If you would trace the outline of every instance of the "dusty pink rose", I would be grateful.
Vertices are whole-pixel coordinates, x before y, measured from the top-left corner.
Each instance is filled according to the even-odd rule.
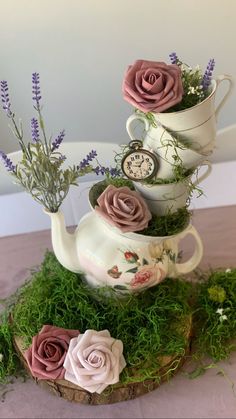
[[[148,224],[152,217],[150,212],[144,199],[135,191],[130,190],[127,186],[118,188],[110,184],[99,197],[97,201],[98,205],[95,207],[95,211],[102,215],[109,223],[119,228],[123,232],[129,232],[140,231],[147,227]]]
[[[140,288],[148,286],[149,287],[153,286],[159,283],[165,278],[166,274],[164,270],[157,264],[155,266],[147,265],[144,266],[139,269],[136,273],[133,279],[130,284],[130,286],[134,288],[135,287]]]
[[[32,344],[24,354],[29,367],[33,376],[42,379],[61,379],[64,377],[65,371],[63,364],[69,346],[70,340],[79,334],[79,330],[69,330],[49,325],[44,325],[40,332],[32,338]]]
[[[181,70],[179,66],[175,64],[168,65],[163,62],[157,62],[142,60],[137,60],[133,65],[129,66],[124,78],[122,88],[124,99],[135,107],[144,112],[151,112],[160,113],[181,102],[183,94],[183,87],[181,77]]]
[[[91,330],[86,330],[85,334],[80,334],[77,338],[73,338],[70,342],[70,346],[65,359],[64,366],[66,370],[65,379],[85,389],[91,393],[96,392],[100,394],[108,385],[119,382],[119,375],[120,373],[126,365],[126,363],[122,353],[123,351],[123,341],[112,338],[108,330],[99,331]]]

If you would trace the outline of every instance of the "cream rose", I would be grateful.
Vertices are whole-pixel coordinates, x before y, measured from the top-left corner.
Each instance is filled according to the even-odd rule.
[[[123,232],[129,232],[140,231],[147,227],[150,220],[151,220],[152,216],[144,199],[140,196],[138,192],[130,190],[127,186],[118,188],[110,184],[99,197],[97,201],[98,205],[95,207],[95,211],[102,215],[109,223],[119,228]]]
[[[96,392],[100,394],[108,385],[119,382],[119,375],[120,373],[126,365],[126,363],[122,353],[123,351],[123,341],[112,338],[108,330],[98,331],[92,330],[88,330],[83,334],[81,334],[76,338],[71,339],[68,351],[64,362],[65,374],[65,379],[85,389],[91,393]]]
[[[168,65],[163,62],[156,62],[144,60],[137,60],[133,65],[129,66],[124,78],[122,88],[124,99],[135,107],[144,112],[151,112],[160,113],[170,108],[181,101],[184,92],[181,77],[181,70],[179,66],[175,64]]]

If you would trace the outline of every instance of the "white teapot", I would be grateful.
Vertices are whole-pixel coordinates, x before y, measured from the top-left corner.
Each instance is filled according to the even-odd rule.
[[[196,268],[202,258],[203,252],[202,242],[195,228],[190,224],[182,231],[176,235],[165,237],[154,237],[131,232],[124,233],[116,227],[112,226],[95,211],[86,214],[81,220],[74,233],[67,232],[62,212],[52,213],[45,211],[51,218],[52,240],[54,253],[61,264],[70,271],[78,273],[83,272],[89,285],[96,287],[102,287],[107,286],[111,287],[119,293],[138,292],[155,285],[162,281],[166,277],[176,277],[182,274],[187,274]],[[179,242],[188,235],[192,235],[195,240],[195,249],[189,260],[183,263],[178,263]]]

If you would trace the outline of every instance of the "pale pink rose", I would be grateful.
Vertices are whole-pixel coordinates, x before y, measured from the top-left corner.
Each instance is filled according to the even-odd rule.
[[[133,65],[129,66],[124,78],[122,88],[124,99],[135,107],[144,112],[151,112],[160,113],[170,108],[181,101],[184,92],[181,77],[181,70],[179,66],[175,64],[168,65],[163,62],[156,62],[144,60],[137,60]]]
[[[97,201],[98,205],[94,209],[107,220],[111,224],[119,228],[123,232],[129,232],[140,231],[147,227],[150,220],[151,220],[152,216],[144,199],[140,196],[138,192],[130,190],[127,186],[118,188],[110,184],[99,197]]]
[[[92,330],[88,330],[83,334],[81,334],[76,338],[71,339],[69,348],[65,359],[64,366],[66,370],[65,379],[85,389],[91,393],[95,392],[100,394],[107,386],[119,382],[119,375],[126,365],[126,363],[122,353],[123,351],[123,344],[121,340],[117,340],[111,337],[108,330],[98,331]]]
[[[42,379],[63,379],[65,371],[63,365],[70,341],[72,337],[78,336],[79,332],[78,330],[70,330],[49,325],[44,325],[40,332],[32,338],[32,345],[25,351],[24,356],[33,376]]]
[[[136,287],[140,289],[140,288],[153,286],[159,283],[165,278],[166,274],[159,264],[154,265],[156,266],[146,265],[142,266],[136,273],[133,279],[130,284],[130,286],[134,288]]]

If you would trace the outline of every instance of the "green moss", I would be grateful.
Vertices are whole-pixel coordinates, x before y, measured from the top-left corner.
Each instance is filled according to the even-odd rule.
[[[198,293],[196,301],[196,315],[195,319],[197,351],[201,354],[206,354],[212,357],[215,362],[228,357],[231,351],[235,349],[236,345],[232,342],[236,337],[236,319],[235,315],[236,311],[236,268],[229,271],[213,271],[207,280],[199,284],[198,289]]]
[[[13,375],[22,370],[20,364],[19,360],[15,351],[13,344],[13,331],[6,313],[0,318],[0,383],[4,383]]]
[[[1,316],[0,333],[0,352],[3,356],[0,362],[0,381],[4,382],[6,378],[19,372],[19,362],[13,346],[13,335],[24,336],[25,348],[31,344],[32,337],[38,333],[44,324],[49,324],[70,329],[78,329],[82,334],[87,329],[103,330],[108,329],[113,337],[121,339],[124,345],[124,354],[128,367],[123,370],[120,379],[123,383],[153,378],[158,381],[160,377],[157,373],[159,366],[158,357],[162,355],[171,355],[176,354],[177,358],[169,367],[168,375],[177,368],[186,348],[187,341],[185,330],[189,323],[192,311],[194,312],[193,323],[195,334],[195,340],[193,356],[202,359],[207,353],[216,361],[226,358],[235,347],[232,343],[232,339],[236,338],[236,268],[229,271],[218,271],[202,274],[198,283],[187,282],[180,279],[168,279],[138,295],[131,295],[124,299],[116,299],[107,293],[108,288],[94,291],[85,284],[81,275],[73,274],[62,267],[52,253],[48,252],[39,271],[33,274],[29,282],[19,289],[12,301],[10,309],[13,317],[13,324],[8,321],[9,309]],[[212,298],[212,288],[222,297],[224,291],[224,300]]]
[[[147,228],[141,231],[136,233],[150,236],[157,236],[161,237],[166,236],[170,236],[178,233],[184,229],[188,225],[190,218],[191,212],[185,207],[179,209],[174,213],[169,213],[163,216],[153,215],[151,220]],[[118,178],[120,179],[108,179],[94,184],[89,193],[89,198],[90,202],[93,207],[97,204],[97,200],[100,195],[106,188],[110,183],[117,187],[126,186],[133,190],[134,187],[131,181],[124,179]]]
[[[139,232],[141,234],[151,236],[157,236],[161,237],[166,236],[170,236],[176,234],[180,232],[189,224],[190,218],[191,213],[190,213],[185,206],[184,208],[179,208],[175,213],[171,213],[164,216],[160,216],[154,215],[149,223],[148,227],[144,230]]]
[[[158,362],[157,355],[177,355],[181,358],[185,350],[187,339],[184,335],[183,329],[188,321],[191,311],[188,302],[190,286],[181,280],[168,279],[156,287],[151,288],[138,296],[129,296],[128,299],[100,298],[98,292],[95,299],[92,290],[82,282],[80,275],[73,274],[62,267],[51,252],[47,254],[39,272],[35,273],[31,282],[22,288],[18,301],[13,308],[13,334],[24,337],[25,347],[29,346],[33,336],[38,333],[44,324],[52,324],[56,326],[72,329],[78,329],[82,334],[87,329],[103,330],[108,329],[112,336],[122,340],[124,345],[124,356],[129,367],[135,367],[136,372],[140,367],[139,376],[140,382],[146,377],[154,377],[158,368]],[[124,370],[121,379],[124,383],[132,380],[132,373],[129,368]],[[10,345],[8,351],[12,354],[12,349]],[[141,365],[147,360],[145,368]]]

